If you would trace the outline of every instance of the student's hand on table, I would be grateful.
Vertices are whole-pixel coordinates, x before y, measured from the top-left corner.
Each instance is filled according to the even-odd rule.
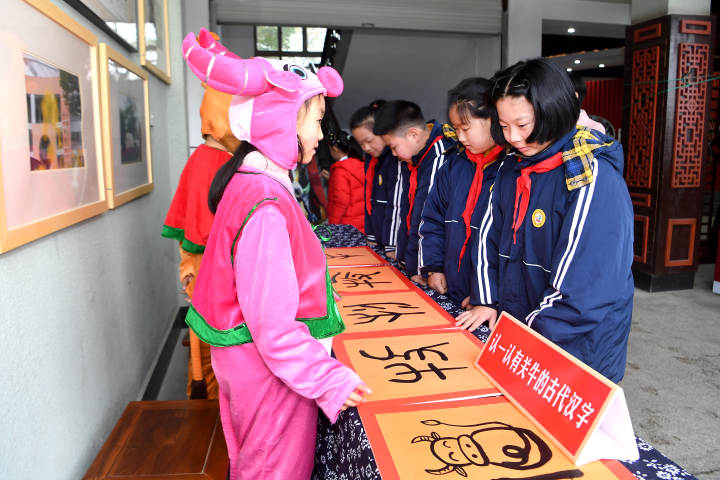
[[[360,384],[355,389],[349,396],[345,401],[342,407],[341,406],[341,411],[345,411],[348,407],[356,407],[360,404],[366,402],[365,395],[369,395],[373,392],[364,384]]]
[[[185,276],[182,280],[181,284],[182,286],[182,290],[185,294],[185,300],[190,303],[191,299],[187,293],[187,288],[192,281],[194,277],[194,275],[190,274]]]
[[[431,272],[428,277],[428,286],[434,290],[441,294],[447,294],[447,281],[444,273],[438,272]]]
[[[461,307],[463,310],[467,310],[473,307],[470,304],[470,296],[466,296],[461,303]]]
[[[394,251],[388,251],[387,253],[386,251],[386,256],[391,259],[394,260],[396,259],[396,252]]]
[[[410,277],[410,280],[419,284],[423,286],[427,286],[427,281],[420,275],[417,274]]]
[[[479,306],[473,306],[470,310],[460,314],[456,319],[456,326],[469,331],[473,331],[487,321],[491,331],[494,327],[497,320],[497,312],[493,307]]]

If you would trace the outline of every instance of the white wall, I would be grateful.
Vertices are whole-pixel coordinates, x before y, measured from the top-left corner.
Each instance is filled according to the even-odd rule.
[[[501,32],[500,20],[502,11],[502,0],[452,0],[452,2],[432,0],[336,0],[332,1],[308,0],[214,0],[217,10],[217,19],[219,23],[236,23],[270,25],[294,25],[348,27],[355,28],[371,23],[377,28],[418,30],[423,31],[444,31],[469,33],[497,34]]]
[[[490,77],[500,66],[500,36],[485,36],[441,33],[368,30],[357,30],[353,33],[343,75],[346,91],[335,101],[334,110],[342,127],[348,129],[350,117],[355,110],[377,98],[410,100],[420,105],[427,119],[446,120],[446,105],[447,91],[463,79],[472,76]]]
[[[155,188],[152,193],[111,211],[0,255],[0,330],[3,334],[0,351],[2,370],[0,392],[0,477],[7,479],[34,479],[75,480],[82,477],[127,403],[138,398],[182,299],[178,293],[176,244],[160,236],[162,224],[187,152],[187,131],[183,120],[186,115],[182,61],[179,48],[181,36],[181,12],[177,2],[170,1],[169,21],[173,84],[168,86],[150,75],[150,108],[155,126],[151,129]],[[114,43],[61,0],[52,1],[118,51],[124,48]],[[125,52],[137,64],[139,55]]]
[[[710,15],[711,0],[633,0],[632,5],[632,20],[633,24],[660,17],[665,15],[672,14],[705,15]]]
[[[546,19],[566,21],[583,21],[601,24],[624,25],[630,25],[630,4],[598,1],[574,0],[508,0],[508,8],[506,14],[504,30],[505,40],[505,50],[503,56],[503,65],[510,66],[518,61],[540,56],[542,44],[542,20]],[[633,0],[633,4],[639,0]]]
[[[186,97],[188,117],[188,134],[190,149],[193,149],[204,142],[201,132],[201,120],[199,111],[204,93],[204,90],[199,80],[190,70],[186,63],[183,67],[185,78],[188,79],[186,86]],[[183,37],[190,32],[194,32],[196,36],[202,27],[210,30],[210,23],[209,0],[183,0],[183,26],[182,31]]]
[[[219,31],[221,43],[227,47],[234,53],[243,58],[249,58],[255,55],[254,36],[254,26],[250,25],[221,25]]]

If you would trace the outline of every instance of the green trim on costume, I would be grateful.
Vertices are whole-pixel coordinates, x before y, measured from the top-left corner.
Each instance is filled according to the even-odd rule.
[[[263,202],[268,201],[276,201],[278,200],[277,196],[272,198],[265,198],[260,201],[253,206],[250,211],[245,218],[241,226],[235,236],[233,241],[231,245],[230,253],[231,263],[234,267],[234,254],[235,246],[244,227],[249,220],[251,216],[254,212]]]
[[[166,238],[174,239],[180,241],[184,240],[184,230],[164,225],[163,224],[163,227],[161,235]]]
[[[216,347],[224,347],[245,344],[253,341],[245,322],[227,330],[219,330],[211,326],[191,304],[184,321],[202,341]],[[345,326],[334,298],[332,284],[328,270],[326,266],[326,281],[327,313],[324,317],[304,318],[295,319],[304,323],[308,326],[310,334],[315,338],[319,339],[332,337],[344,331]]]
[[[199,245],[192,242],[186,239],[183,239],[182,242],[181,247],[186,251],[190,253],[198,254],[199,253],[204,253],[205,249],[205,246]]]
[[[163,229],[161,234],[163,237],[173,239],[181,242],[181,248],[189,253],[198,254],[204,253],[206,246],[197,244],[185,238],[184,231],[183,229],[179,229],[174,227],[170,227],[166,225],[163,225]]]

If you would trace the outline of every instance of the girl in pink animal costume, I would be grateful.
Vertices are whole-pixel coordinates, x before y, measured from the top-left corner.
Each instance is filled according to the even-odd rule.
[[[323,248],[294,197],[288,173],[300,162],[309,162],[322,135],[320,124],[324,111],[324,96],[339,96],[344,84],[335,69],[324,67],[315,75],[299,66],[262,58],[240,59],[202,31],[198,39],[191,33],[183,41],[183,52],[190,69],[212,88],[234,95],[228,114],[232,133],[243,143],[217,174],[210,189],[209,204],[215,215],[186,322],[201,339],[212,346],[211,357],[218,383],[221,418],[230,458],[230,479],[307,479],[312,474],[318,406],[335,423],[340,411],[358,404],[369,391],[354,372],[329,355],[331,337],[344,330],[330,283]]]

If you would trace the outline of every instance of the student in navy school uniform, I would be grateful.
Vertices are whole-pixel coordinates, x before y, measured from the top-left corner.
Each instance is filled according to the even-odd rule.
[[[420,269],[427,278],[429,287],[443,294],[464,307],[471,303],[471,286],[474,269],[471,264],[470,243],[480,225],[481,214],[486,208],[491,189],[500,160],[504,157],[504,147],[496,145],[491,134],[490,82],[486,79],[477,77],[465,79],[448,92],[448,116],[460,142],[456,147],[460,152],[444,164],[437,173],[435,183],[425,203],[419,228]],[[459,325],[470,330],[477,328],[480,324],[459,321]]]
[[[437,172],[447,159],[446,152],[450,155],[455,155],[450,151],[455,142],[445,137],[443,125],[434,121],[426,122],[418,104],[402,100],[386,102],[376,113],[373,133],[381,136],[396,157],[407,165],[407,172],[403,174],[403,183],[407,177],[407,196],[403,195],[399,231],[397,237],[397,258],[411,279],[417,283],[427,284],[419,272],[419,236],[418,231],[424,204]]]
[[[391,258],[395,258],[396,241],[397,229],[392,229],[393,219],[399,218],[400,203],[398,192],[400,188],[397,183],[401,166],[381,137],[373,134],[374,119],[376,111],[386,102],[382,100],[376,100],[371,103],[358,109],[351,117],[350,121],[351,133],[365,154],[365,232],[369,243],[384,248],[386,255]]]
[[[580,108],[572,83],[565,72],[552,62],[540,58],[518,63],[496,74],[492,95],[498,121],[493,123],[494,135],[505,139],[512,149],[499,168],[489,203],[481,224],[477,258],[477,274],[481,301],[486,307],[481,314],[493,328],[498,311],[506,311],[615,383],[624,376],[634,288],[631,267],[633,259],[633,211],[623,173],[623,154],[621,145],[610,137],[576,124]]]

